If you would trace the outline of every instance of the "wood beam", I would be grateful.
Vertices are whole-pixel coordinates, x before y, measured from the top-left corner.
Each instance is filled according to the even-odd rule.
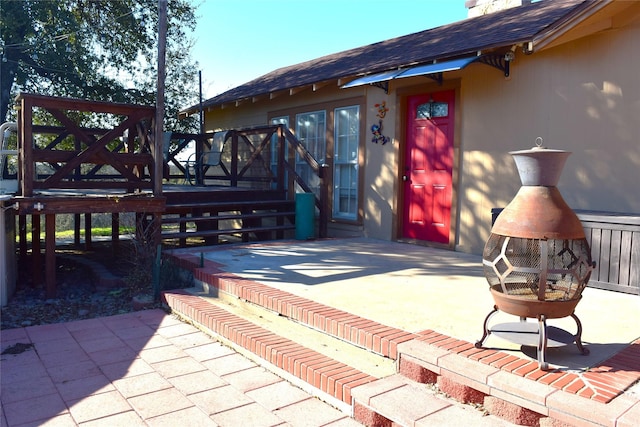
[[[41,240],[40,242],[41,233],[40,214],[33,214],[32,217],[32,261],[33,281],[32,285],[34,286],[38,285],[42,283],[41,256]]]
[[[292,96],[301,92],[311,87],[310,85],[308,86],[302,86],[294,88],[291,88],[289,91],[289,95]]]
[[[328,85],[330,83],[328,82],[320,82],[322,83],[317,83],[313,84],[312,89],[314,92],[317,91],[322,88]]]
[[[50,299],[56,297],[56,259],[55,248],[56,244],[55,239],[55,214],[45,214],[45,262],[46,298]]]

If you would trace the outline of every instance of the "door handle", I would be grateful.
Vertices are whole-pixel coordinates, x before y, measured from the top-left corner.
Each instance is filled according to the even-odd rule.
[[[407,175],[403,175],[402,178],[403,181],[405,182],[409,181],[409,177]]]

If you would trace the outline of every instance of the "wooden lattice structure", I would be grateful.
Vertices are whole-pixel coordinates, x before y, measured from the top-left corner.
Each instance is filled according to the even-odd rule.
[[[18,98],[18,192],[10,199],[18,218],[18,231],[21,256],[27,254],[27,217],[31,215],[31,247],[34,285],[42,282],[41,216],[45,218],[44,281],[48,298],[56,295],[55,231],[57,214],[73,214],[76,218],[75,242],[79,245],[80,215],[85,217],[85,242],[89,248],[91,240],[91,214],[112,213],[112,242],[117,250],[119,214],[132,212],[144,226],[135,228],[149,234],[143,238],[156,244],[169,240],[178,240],[183,245],[188,237],[203,238],[205,244],[216,244],[219,236],[235,234],[245,240],[251,235],[258,239],[282,238],[295,227],[295,193],[301,191],[315,194],[315,206],[319,214],[319,237],[327,236],[328,198],[327,166],[319,164],[289,130],[280,125],[227,131],[228,138],[217,166],[201,168],[195,182],[184,182],[189,166],[177,157],[191,141],[195,142],[195,158],[212,149],[211,134],[164,133],[161,138],[154,138],[155,107],[52,97],[21,93]],[[300,158],[306,163],[318,185],[310,186],[295,170]]]
[[[162,167],[162,157],[154,156],[155,150],[151,131],[155,112],[154,107],[49,97],[21,93],[18,97],[18,158],[19,192],[14,198],[21,224],[19,231],[21,252],[26,252],[26,215],[32,215],[32,248],[35,282],[42,280],[37,276],[40,269],[40,215],[45,216],[45,277],[47,293],[52,296],[55,292],[55,214],[62,214],[120,213],[133,212],[155,219],[158,225],[166,204],[162,194],[154,194],[154,167]],[[45,116],[58,124],[43,126],[38,124]]]
[[[22,94],[18,97],[19,105],[18,114],[19,128],[20,178],[21,194],[26,197],[32,196],[34,190],[43,189],[83,190],[88,189],[119,189],[129,193],[152,189],[153,173],[145,173],[145,168],[152,172],[154,167],[153,144],[150,139],[155,111],[153,107],[87,101],[63,98],[54,98],[36,95]],[[37,126],[38,120],[47,115],[59,122],[59,126]],[[37,170],[38,163],[48,165],[52,172],[44,174]]]

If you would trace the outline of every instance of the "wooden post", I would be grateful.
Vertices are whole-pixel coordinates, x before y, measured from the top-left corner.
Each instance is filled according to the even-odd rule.
[[[136,212],[135,215],[135,232],[134,237],[137,241],[141,241],[145,238],[144,233],[144,214],[140,213],[141,212]]]
[[[85,249],[87,250],[91,250],[92,248],[92,220],[91,213],[86,213],[85,216]]]
[[[165,72],[166,50],[167,20],[167,8],[168,0],[158,0],[158,53],[157,76],[157,87],[154,136],[154,159],[155,163],[154,174],[154,197],[162,197],[163,177],[163,139],[164,110],[165,106],[164,94],[166,71]],[[161,240],[161,214],[154,212],[152,220],[153,224],[152,229],[153,235],[151,240],[156,244],[160,244]]]
[[[187,225],[186,222],[182,221],[179,224],[179,232],[182,233],[186,233],[187,229]],[[179,241],[179,246],[181,247],[185,247],[187,242],[187,238],[180,238]],[[181,219],[187,218],[187,214],[183,213],[179,215]]]
[[[286,183],[285,182],[285,166],[286,148],[287,148],[284,130],[284,125],[280,124],[277,131],[277,143],[276,147],[271,148],[277,150],[277,189],[284,192]]]
[[[19,237],[19,244],[20,256],[21,262],[25,262],[27,255],[28,251],[27,244],[27,216],[21,213],[18,217],[18,223],[19,231],[18,229]]]
[[[32,102],[31,98],[23,98],[20,99],[20,107],[18,111],[18,155],[19,179],[21,195],[25,197],[30,197],[33,193],[33,183],[34,177],[37,172],[34,165],[33,158],[33,145],[32,122]]]
[[[330,168],[328,164],[322,164],[320,167],[320,198],[319,221],[319,237],[323,238],[327,237],[328,220],[329,212],[329,181],[328,176]]]
[[[55,238],[55,214],[45,214],[45,264],[46,298],[56,298],[56,258],[55,249],[56,245]]]
[[[78,247],[80,246],[81,238],[81,232],[80,234],[81,228],[81,215],[79,214],[74,214],[74,244],[77,248]]]
[[[289,200],[295,200],[296,187],[296,183],[295,178],[291,172],[287,174],[288,179],[287,186],[287,192]],[[296,159],[296,151],[293,142],[290,141],[287,145],[287,151],[286,153],[289,165],[293,165],[295,171]],[[291,135],[288,132],[287,135]]]
[[[118,253],[119,245],[119,213],[113,212],[111,215],[111,230],[112,252],[114,255]]]
[[[153,178],[154,184],[154,196],[162,196],[163,166],[163,136],[164,107],[165,105],[164,95],[165,83],[166,40],[167,26],[167,0],[158,0],[158,53],[157,76],[156,108],[155,115],[154,146],[154,174]]]
[[[41,233],[40,214],[32,214],[32,260],[33,282],[34,286],[38,285],[42,283],[41,258],[41,246],[40,237]]]

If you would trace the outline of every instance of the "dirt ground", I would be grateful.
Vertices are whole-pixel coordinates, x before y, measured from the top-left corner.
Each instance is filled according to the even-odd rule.
[[[31,275],[32,264],[30,256],[18,263],[18,279],[15,293],[8,303],[1,311],[1,329],[6,329],[36,325],[71,321],[126,313],[133,310],[132,297],[145,293],[152,294],[151,283],[141,284],[138,275],[150,276],[150,272],[137,267],[134,262],[135,258],[131,249],[126,242],[121,242],[118,252],[114,253],[110,242],[93,242],[90,252],[70,246],[59,246],[56,250],[56,275],[57,293],[56,298],[46,298],[44,284],[34,284]],[[107,272],[120,280],[115,287],[106,288],[98,285],[99,281],[96,275]],[[161,303],[157,302],[150,307],[160,307]]]

